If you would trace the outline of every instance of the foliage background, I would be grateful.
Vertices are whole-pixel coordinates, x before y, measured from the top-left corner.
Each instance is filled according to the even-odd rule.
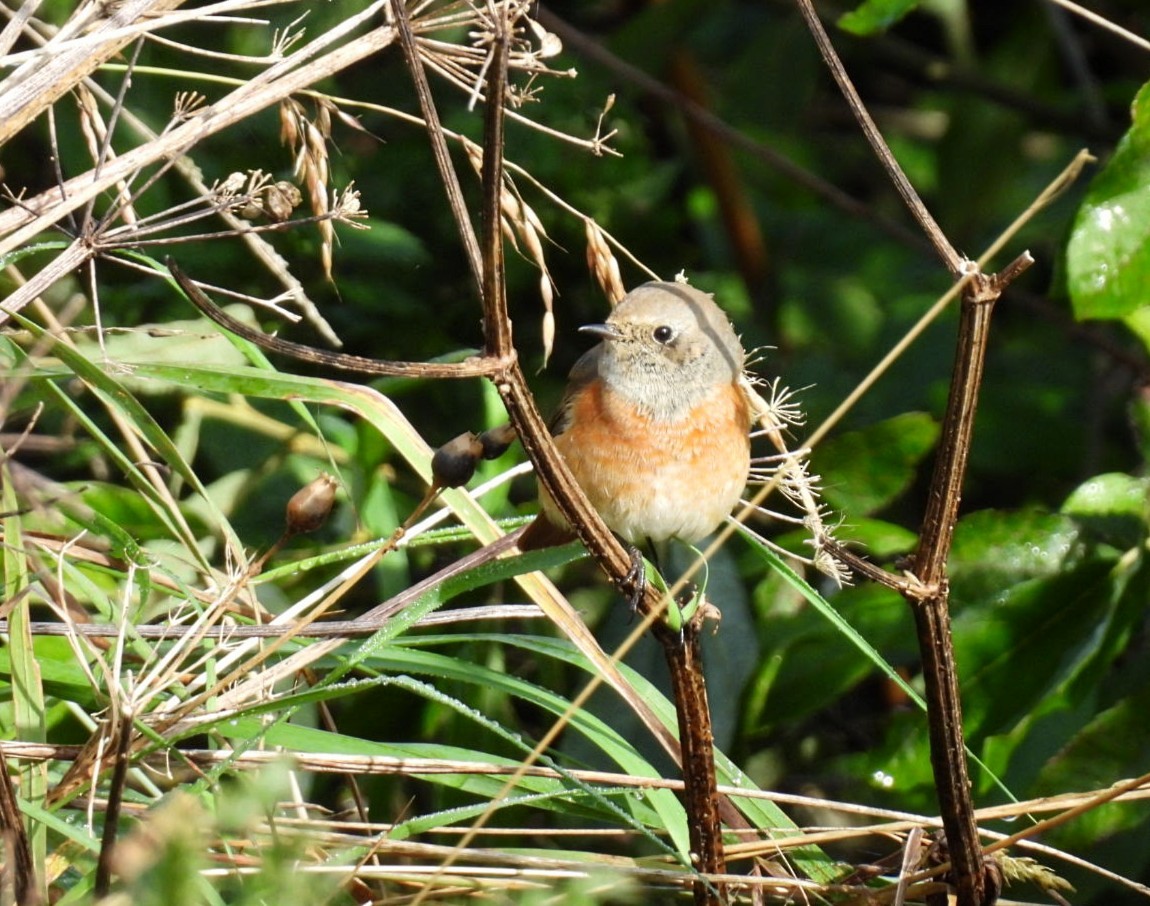
[[[836,43],[893,149],[952,241],[975,257],[1084,146],[1101,162],[1028,226],[1010,249],[1030,248],[1038,263],[999,304],[952,571],[956,637],[970,747],[994,773],[974,771],[979,805],[1092,788],[1150,771],[1147,658],[1146,335],[1146,120],[1125,141],[1121,173],[1105,167],[1131,122],[1131,105],[1150,72],[1148,52],[1049,3],[936,2],[869,36],[836,32]],[[768,347],[758,371],[800,389],[809,425],[817,425],[947,286],[943,269],[919,243],[891,238],[874,219],[908,223],[788,3],[671,1],[555,3],[550,8],[620,60],[694,98],[747,139],[773,148],[866,204],[866,217],[851,217],[745,149],[700,134],[681,113],[619,72],[566,47],[555,68],[577,67],[578,79],[548,79],[528,115],[561,131],[589,138],[610,94],[616,99],[603,120],[617,155],[600,156],[510,123],[506,156],[618,238],[637,258],[665,279],[684,269],[695,285],[716,293],[751,347]],[[712,693],[721,745],[761,787],[930,814],[935,808],[923,719],[854,647],[735,541],[713,569],[725,620],[711,643]],[[380,111],[347,106],[363,130],[335,123],[332,184],[356,183],[370,216],[370,231],[340,229],[332,280],[321,272],[316,231],[298,227],[272,239],[351,352],[391,359],[424,359],[481,343],[477,304],[422,131]],[[305,423],[287,403],[249,402],[290,432],[271,434],[230,395],[143,387],[139,392],[158,421],[178,440],[248,551],[265,549],[281,534],[283,500],[320,469],[336,467],[346,491],[333,522],[291,556],[388,534],[414,508],[425,488],[370,426],[330,409],[313,409],[324,445],[299,443]],[[828,501],[873,557],[891,565],[911,549],[949,377],[956,314],[948,312],[899,360],[812,457]],[[558,398],[566,371],[584,348],[575,327],[602,319],[605,305],[583,262],[583,224],[520,184],[550,237],[546,259],[556,286],[557,346],[544,369],[537,268],[512,254],[508,274],[517,342],[545,410]],[[49,403],[33,430],[62,446],[24,449],[21,466],[74,493],[145,546],[163,534],[77,419],[33,382],[6,411],[5,446],[24,428],[38,399]],[[384,685],[334,704],[340,733],[370,741],[470,745],[471,720],[439,703]],[[482,382],[377,382],[431,444],[500,420],[495,396]],[[1109,805],[1047,836],[1046,842],[1150,884],[1144,804]],[[99,305],[104,328],[160,325],[208,333],[167,283],[106,264],[100,268]],[[1090,228],[1078,211],[1111,195],[1115,180],[1134,188],[1128,225],[1136,240],[1123,278],[1091,296],[1088,264],[1066,252]],[[289,179],[292,165],[270,110],[196,146],[193,158],[209,180],[257,167]],[[832,595],[835,607],[913,683],[917,663],[910,617],[896,597],[862,585]],[[138,58],[144,69],[132,77],[131,106],[161,126],[179,89],[221,90],[195,77],[177,50],[147,43]],[[414,111],[410,80],[396,48],[315,86],[331,95]],[[571,667],[475,634],[441,644],[456,657],[566,692],[576,679]],[[268,295],[267,278],[235,242],[189,242],[173,250],[185,271],[239,291]],[[340,604],[348,612],[365,609],[457,555],[458,547],[428,544],[390,556]],[[586,562],[555,575],[607,646],[627,629],[618,604]],[[56,178],[42,119],[1,150],[6,185],[39,192]],[[451,787],[375,780],[364,787],[374,815],[434,812],[468,799]],[[440,688],[529,737],[541,734],[551,718],[500,693],[443,680]],[[267,31],[233,24],[189,23],[165,35],[238,53],[261,52]],[[76,116],[58,104],[60,166],[66,174],[89,167]],[[479,140],[481,120],[460,92],[435,84],[447,127]],[[1087,904],[1141,899],[1092,873],[1059,864]],[[1150,16],[1141,0],[1106,0],[1097,11],[1141,36],[1150,35]],[[533,485],[524,477],[485,506],[498,517],[533,512]],[[137,334],[109,334],[109,355],[132,362],[142,353],[179,361],[181,349],[150,353]],[[63,707],[46,728],[55,742],[87,738],[76,712]],[[166,178],[140,200],[144,212],[165,210],[187,192]],[[308,34],[323,33],[357,5],[313,5]],[[295,575],[260,587],[271,610],[299,594]],[[346,789],[324,778],[306,792],[311,800],[338,807]],[[517,599],[511,586],[491,585],[461,599],[478,603]],[[52,288],[53,305],[90,289],[77,277]],[[71,4],[47,2],[39,15],[62,23]],[[600,716],[625,727],[613,701],[601,695]],[[261,14],[283,26],[300,12],[290,6]],[[737,231],[721,215],[726,204],[749,215]],[[640,650],[629,663],[654,678],[656,663]],[[242,68],[215,61],[202,69],[243,78]],[[96,77],[114,92],[123,75],[108,69]],[[567,753],[594,761],[601,757],[565,739]],[[645,279],[636,267],[623,265],[628,287]],[[866,846],[843,857],[862,862],[878,855]],[[491,740],[491,751],[514,758],[516,751]],[[311,343],[307,330],[284,328],[283,333]],[[91,305],[76,324],[95,323]]]

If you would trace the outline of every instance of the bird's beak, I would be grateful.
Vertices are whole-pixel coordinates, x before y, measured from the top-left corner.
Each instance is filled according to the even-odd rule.
[[[603,339],[613,339],[621,336],[621,332],[616,326],[609,324],[592,324],[580,327],[578,332],[592,334]]]

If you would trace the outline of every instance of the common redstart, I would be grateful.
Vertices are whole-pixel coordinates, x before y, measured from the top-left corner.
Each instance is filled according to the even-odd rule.
[[[745,487],[749,474],[751,410],[741,382],[745,352],[727,317],[708,294],[680,283],[650,282],[626,294],[605,323],[585,326],[580,331],[600,337],[602,341],[582,356],[571,371],[567,390],[552,425],[555,443],[573,475],[609,528],[633,545],[677,539],[693,544],[715,530],[733,509]],[[545,491],[540,489],[542,514],[526,529],[517,546],[526,551],[570,540],[569,527]]]

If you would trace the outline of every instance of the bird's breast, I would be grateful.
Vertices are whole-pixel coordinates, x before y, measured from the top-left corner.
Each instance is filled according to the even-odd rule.
[[[673,407],[669,414],[636,403],[607,389],[601,381],[591,381],[571,402],[566,430],[556,438],[556,445],[582,488],[610,528],[633,543],[677,537],[693,543],[713,531],[733,509],[746,485],[749,468],[749,407],[743,391],[735,384],[721,383],[690,406]]]

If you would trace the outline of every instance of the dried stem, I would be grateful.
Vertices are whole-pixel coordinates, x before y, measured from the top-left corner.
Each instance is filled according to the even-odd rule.
[[[576,534],[618,588],[628,595],[634,594],[630,557],[587,500],[558,454],[514,354],[506,306],[501,224],[501,195],[503,187],[503,101],[506,85],[508,22],[497,19],[493,36],[487,86],[487,109],[482,173],[484,234],[481,254],[485,336],[488,356],[505,364],[492,378],[507,409],[508,415],[543,485]],[[672,654],[673,645],[667,647],[673,671],[685,689],[703,690],[691,700],[703,709],[680,707],[680,726],[690,726],[696,742],[706,739],[709,744],[695,747],[690,765],[680,732],[685,782],[695,787],[687,802],[707,803],[707,807],[690,813],[691,834],[701,833],[707,842],[703,871],[723,872],[719,798],[716,794],[710,723],[698,657],[690,658],[685,648]],[[474,262],[472,249],[473,234],[431,97],[426,85],[402,2],[394,0],[392,9],[417,89],[436,158],[470,261]],[[643,608],[651,623],[666,609],[662,595],[652,586],[646,586]],[[471,826],[476,832],[487,819],[483,815]],[[738,814],[727,802],[726,812]],[[696,889],[713,891],[709,886]]]
[[[38,906],[42,900],[36,878],[36,866],[17,797],[7,765],[6,754],[0,754],[0,829],[0,856],[8,870],[0,874],[0,897],[5,896],[6,876],[11,877],[12,891],[16,903]]]
[[[696,906],[711,906],[725,902],[726,885],[720,882],[711,883],[706,876],[726,874],[726,865],[719,808],[720,800],[715,773],[713,729],[703,670],[700,636],[704,619],[704,608],[699,607],[693,618],[684,622],[681,633],[674,631],[662,620],[652,623],[653,632],[663,648],[669,669],[678,722],[684,789],[684,806],[686,811],[693,866],[700,874],[692,885]]]
[[[964,259],[954,248],[925,206],[891,152],[849,78],[810,0],[796,0],[810,32],[861,129],[898,192],[943,261],[956,278],[962,275]]]
[[[504,100],[507,90],[508,35],[506,19],[499,17],[500,26],[492,37],[492,56],[488,70],[482,173],[483,198],[482,217],[483,234],[482,255],[482,295],[486,349],[489,355],[507,357],[514,355],[511,326],[507,305],[502,223],[504,127]]]
[[[436,165],[448,196],[449,205],[455,220],[477,290],[482,292],[484,285],[483,265],[478,241],[469,217],[459,180],[451,161],[440,120],[429,87],[406,8],[402,0],[391,0],[390,11],[395,23],[404,55],[426,126],[426,132],[431,142]]]
[[[112,864],[119,825],[120,814],[130,761],[128,756],[133,735],[133,726],[130,713],[121,713],[116,735],[116,749],[105,817],[104,828],[93,887],[95,898],[100,899],[107,897],[111,887]]]
[[[460,363],[440,363],[389,361],[324,350],[284,340],[251,327],[232,317],[210,300],[182,270],[170,256],[166,262],[173,277],[190,301],[206,316],[229,331],[269,351],[322,366],[369,375],[421,378],[472,378],[492,375],[502,367],[504,363],[485,357],[473,357]]]
[[[962,724],[962,712],[950,625],[948,584],[946,572],[971,442],[993,307],[1004,288],[1033,262],[1026,252],[995,277],[976,273],[964,289],[955,365],[943,429],[918,547],[913,562],[913,573],[927,592],[905,594],[913,610],[921,655],[927,704],[932,764],[959,906],[983,906],[996,900],[997,891],[980,846],[969,781]]]
[[[99,14],[104,7],[93,5],[85,21],[78,24],[75,18],[68,24],[84,29],[85,41],[72,43],[54,52],[37,56],[12,72],[0,85],[0,146],[2,146],[104,61],[114,56],[128,43],[138,37],[138,32],[126,29],[125,25],[153,20],[161,14],[180,5],[181,0],[127,0],[104,15]]]
[[[997,276],[986,276],[956,251],[927,210],[890,151],[853,86],[809,0],[797,0],[808,27],[861,128],[897,190],[953,275],[962,278],[962,314],[950,395],[918,547],[913,563],[913,581],[898,589],[911,605],[922,659],[933,772],[959,906],[987,906],[998,898],[998,876],[982,852],[970,789],[962,724],[962,709],[951,635],[946,562],[950,551],[971,442],[993,305],[1005,287],[1033,261],[1027,253],[1019,257]],[[873,570],[863,570],[874,579]]]

